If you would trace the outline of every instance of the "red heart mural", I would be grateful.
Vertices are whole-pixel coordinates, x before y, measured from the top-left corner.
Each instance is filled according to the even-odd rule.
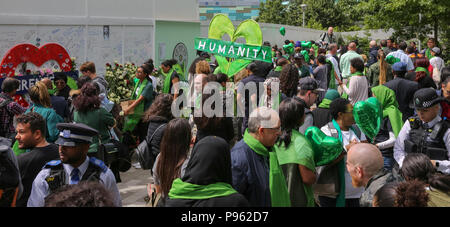
[[[62,71],[70,71],[72,67],[70,57],[68,53],[65,48],[60,45],[56,43],[49,43],[44,45],[39,48],[31,44],[19,44],[10,49],[4,56],[2,61],[0,65],[0,76],[13,76],[16,68],[20,63],[28,62],[32,63],[38,67],[42,65],[46,62],[50,60],[55,60],[59,65]]]
[[[59,65],[61,70],[66,72],[71,70],[72,66],[70,57],[68,53],[65,48],[60,45],[56,43],[48,43],[39,48],[31,44],[19,44],[10,49],[4,56],[0,65],[0,77],[10,76],[14,76],[16,68],[19,64],[26,62],[32,63],[38,67],[42,65],[46,62],[50,60],[55,60]],[[26,101],[21,95],[18,94],[14,96],[14,100],[24,107],[28,107],[29,105]]]

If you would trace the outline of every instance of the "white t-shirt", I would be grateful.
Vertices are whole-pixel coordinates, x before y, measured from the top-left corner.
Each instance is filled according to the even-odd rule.
[[[345,177],[346,195],[346,199],[360,198],[362,194],[364,191],[364,187],[356,188],[353,187],[351,177],[349,173],[348,172],[347,168],[345,168]],[[342,131],[342,135],[344,150],[345,146],[349,144],[353,139],[355,139],[359,142],[360,141],[355,133],[351,130],[347,131]],[[331,133],[328,124],[321,128],[321,131],[328,136],[331,136]],[[366,140],[366,139],[365,135],[361,132],[361,140]],[[346,163],[346,157],[345,155],[344,160]]]

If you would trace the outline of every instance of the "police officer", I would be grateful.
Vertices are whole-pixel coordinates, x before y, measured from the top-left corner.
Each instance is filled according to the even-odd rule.
[[[430,158],[439,171],[446,174],[450,174],[450,163],[449,159],[450,155],[450,139],[449,120],[440,118],[440,102],[444,100],[443,98],[438,96],[435,90],[431,88],[424,88],[415,92],[413,100],[418,116],[411,117],[406,121],[397,138],[394,148],[394,157],[401,168],[405,156],[409,153],[424,153]]]
[[[108,167],[100,160],[93,158],[88,158],[87,153],[93,136],[97,135],[98,131],[84,124],[78,123],[60,123],[56,125],[60,133],[59,137],[55,143],[59,145],[59,152],[60,160],[55,160],[48,162],[38,174],[33,183],[31,194],[27,204],[30,207],[40,207],[44,206],[45,198],[60,187],[67,184],[76,184],[81,181],[100,181],[112,195],[115,206],[121,206],[121,198],[116,183],[114,175]]]

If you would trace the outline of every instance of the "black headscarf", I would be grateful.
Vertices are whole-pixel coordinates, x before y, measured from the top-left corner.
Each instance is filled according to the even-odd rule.
[[[220,182],[232,184],[231,161],[230,149],[228,143],[223,138],[215,136],[208,136],[200,140],[195,146],[194,146],[191,157],[185,171],[182,181],[199,185],[208,185]]]

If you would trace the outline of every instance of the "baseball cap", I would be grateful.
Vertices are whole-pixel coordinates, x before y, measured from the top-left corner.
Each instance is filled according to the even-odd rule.
[[[413,103],[414,101],[414,107],[417,109],[423,109],[431,107],[438,103],[442,101],[446,101],[446,99],[442,97],[439,97],[434,89],[430,88],[424,88],[417,90],[414,94]]]
[[[324,89],[320,88],[319,87],[319,83],[314,78],[308,77],[304,77],[299,80],[298,90],[304,90],[304,91],[308,90],[321,91],[325,91]]]
[[[393,64],[392,67],[393,71],[399,72],[400,71],[407,71],[406,68],[407,68],[407,64],[403,62],[397,62]]]
[[[434,47],[430,50],[437,54],[441,53],[440,52],[440,48],[436,47]]]

